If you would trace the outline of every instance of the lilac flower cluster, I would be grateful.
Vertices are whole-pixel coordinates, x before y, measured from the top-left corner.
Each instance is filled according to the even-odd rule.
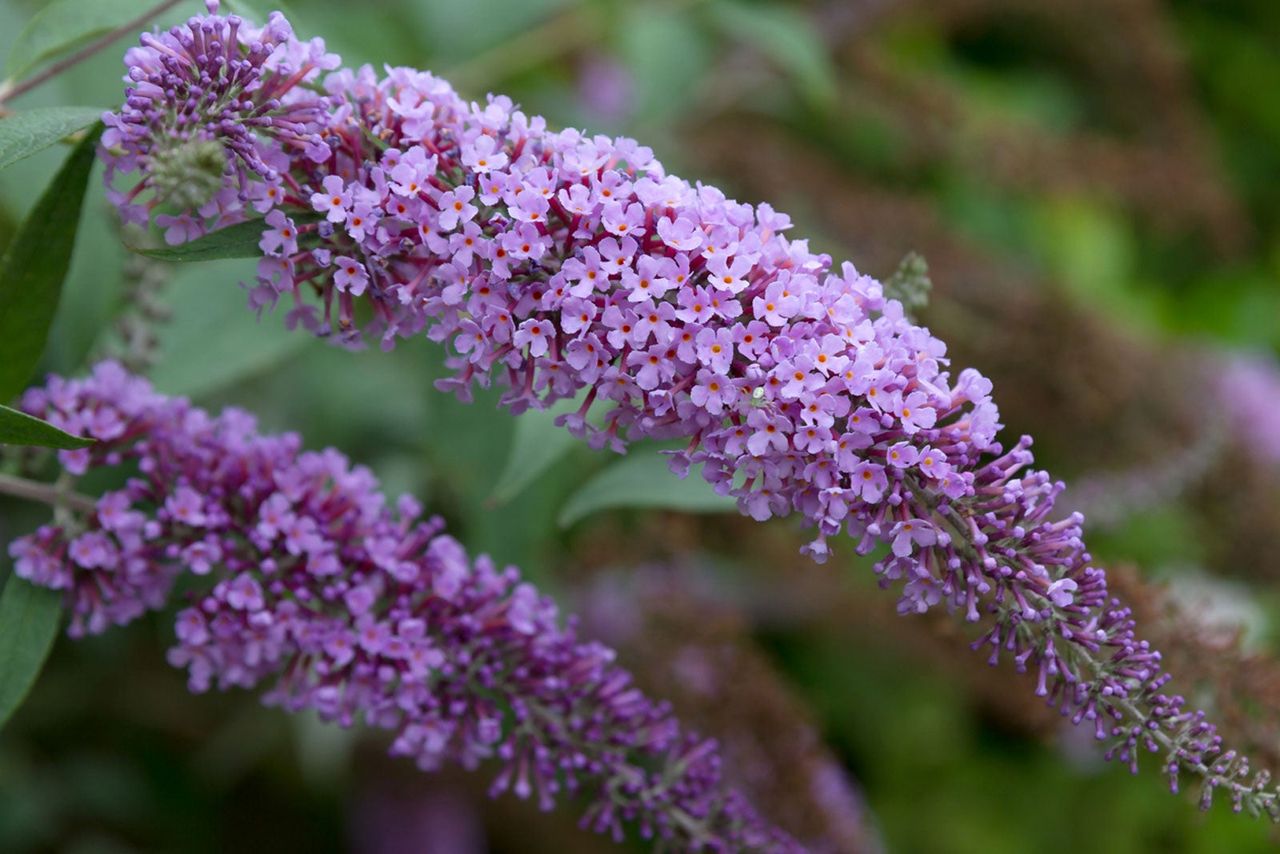
[[[113,191],[130,221],[163,209],[169,165],[194,137],[225,146],[221,189],[200,209],[156,217],[174,243],[260,212],[266,216],[255,304],[294,299],[288,322],[353,343],[377,335],[385,343],[423,332],[452,344],[457,375],[442,385],[463,394],[495,372],[510,385],[505,402],[515,412],[582,393],[581,409],[563,418],[568,429],[621,451],[624,437],[688,437],[689,447],[672,461],[682,471],[698,461],[713,484],[738,496],[743,510],[759,520],[798,509],[820,529],[811,553],[826,556],[825,540],[849,523],[859,531],[898,529],[901,483],[916,474],[955,499],[971,492],[971,463],[992,448],[998,417],[985,380],[970,370],[951,383],[941,342],[907,320],[879,283],[783,237],[790,219],[768,207],[736,204],[714,189],[667,176],[650,151],[631,141],[549,130],[501,97],[470,105],[433,75],[400,67],[379,81],[368,67],[316,76],[338,62],[317,42],[297,42],[279,15],[261,32],[231,18],[201,17],[128,53],[130,93],[104,138],[110,176],[142,171],[129,193]],[[274,113],[283,102],[290,118],[278,132]],[[357,300],[373,318],[357,330]],[[303,298],[319,292],[323,315]],[[587,418],[599,402],[603,427]],[[203,129],[174,136],[173,127]]]
[[[470,767],[490,758],[502,764],[492,790],[537,798],[544,809],[562,795],[579,793],[592,799],[583,825],[621,838],[625,824],[636,823],[645,836],[689,850],[799,850],[786,835],[766,824],[739,794],[724,787],[716,743],[682,731],[667,705],[653,702],[637,690],[608,647],[577,639],[573,623],[561,628],[555,605],[511,569],[500,569],[485,557],[474,559],[408,496],[389,509],[374,477],[335,451],[302,452],[298,435],[260,436],[250,415],[231,409],[215,418],[181,400],[162,397],[114,363],[102,363],[87,380],[52,379],[23,398],[26,411],[98,440],[90,449],[59,452],[62,467],[72,475],[118,466],[137,471],[121,489],[105,493],[71,525],[48,525],[10,545],[18,577],[65,592],[72,609],[71,634],[97,632],[163,605],[180,571],[204,578],[203,588],[178,615],[170,663],[187,670],[192,691],[270,684],[265,701],[292,711],[310,709],[346,727],[359,720],[394,733],[393,754],[411,757],[425,770],[453,760]]]
[[[715,188],[668,176],[649,150],[631,140],[551,130],[501,96],[470,104],[436,76],[409,68],[341,70],[318,42],[300,43],[277,14],[261,32],[211,13],[131,53],[128,100],[103,139],[113,181],[135,171],[139,179],[122,198],[126,218],[154,218],[176,243],[227,224],[265,214],[255,306],[292,300],[288,322],[351,344],[422,334],[450,344],[455,375],[440,385],[463,396],[498,375],[513,413],[579,395],[582,405],[560,423],[595,444],[622,450],[627,439],[683,437],[689,445],[671,459],[680,474],[701,463],[703,476],[757,520],[797,512],[818,530],[806,551],[819,561],[828,555],[827,539],[847,531],[863,554],[888,544],[875,569],[885,584],[900,583],[903,613],[944,606],[990,624],[980,642],[1037,674],[1037,690],[1077,723],[1089,719],[1113,755],[1134,766],[1140,750],[1162,751],[1174,787],[1181,769],[1206,778],[1206,796],[1225,787],[1238,807],[1280,815],[1279,799],[1180,697],[1165,695],[1159,655],[1136,637],[1130,613],[1108,596],[1105,574],[1085,551],[1079,514],[1055,522],[1054,502],[1063,487],[1030,466],[1029,438],[1003,449],[989,382],[972,369],[950,374],[944,343],[908,320],[879,282],[783,236],[791,221],[768,205],[737,204]],[[202,208],[167,214],[163,173],[189,139],[170,130],[198,124],[216,141],[238,119],[285,109],[289,118],[280,133],[267,121],[227,135],[218,191]],[[205,102],[186,93],[223,92]]]

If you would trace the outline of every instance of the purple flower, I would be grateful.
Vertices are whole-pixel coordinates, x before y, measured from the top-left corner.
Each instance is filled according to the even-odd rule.
[[[246,611],[258,611],[262,609],[264,603],[262,589],[258,581],[250,575],[242,575],[235,578],[227,587],[225,591],[225,603],[234,609]]]
[[[942,479],[949,474],[950,468],[941,452],[928,446],[920,450],[914,462],[920,472],[932,479]]]
[[[850,471],[850,492],[870,504],[879,504],[889,484],[884,467],[867,461],[860,461]]]
[[[681,217],[673,221],[670,216],[663,216],[657,223],[657,232],[664,243],[672,249],[683,252],[688,252],[698,249],[702,244],[704,236],[694,220],[686,217]]]
[[[1051,583],[1047,589],[1046,594],[1055,605],[1061,608],[1071,605],[1074,599],[1073,593],[1078,589],[1078,584],[1073,579],[1065,578]]]
[[[324,178],[321,184],[321,189],[310,196],[312,207],[315,211],[325,213],[327,221],[335,224],[344,222],[347,218],[349,208],[351,204],[351,193],[346,189],[345,183],[340,176],[332,175]]]
[[[920,451],[908,442],[899,442],[888,448],[886,454],[888,463],[895,468],[904,469],[917,464],[920,457]]]
[[[222,550],[219,541],[215,536],[210,538],[190,544],[181,551],[181,560],[195,575],[207,575],[222,556]]]
[[[479,209],[469,202],[475,198],[475,191],[467,186],[461,186],[454,190],[441,194],[436,203],[440,212],[438,220],[439,228],[444,232],[452,231],[460,225],[471,221]]]
[[[437,170],[438,159],[419,147],[415,147],[398,159],[387,174],[392,183],[392,191],[398,195],[416,201],[420,195],[430,184],[431,179]],[[384,167],[388,164],[384,158]]]
[[[548,321],[532,319],[523,322],[516,331],[511,342],[518,347],[528,347],[530,356],[535,358],[545,355],[549,348],[549,339],[553,332],[553,326]]]
[[[368,284],[368,275],[362,263],[353,258],[341,256],[333,258],[335,270],[333,279],[336,290],[357,297],[364,293]]]
[[[89,531],[74,539],[69,546],[68,555],[75,564],[86,569],[113,569],[118,560],[118,551],[110,538],[100,531]]]
[[[272,210],[265,218],[266,223],[271,226],[263,235],[258,247],[267,255],[292,255],[298,252],[297,231],[293,220],[289,218],[280,210]]]
[[[899,557],[905,557],[913,553],[917,546],[931,546],[937,542],[937,533],[931,524],[927,521],[915,519],[909,519],[897,524],[891,533],[892,539],[892,552]]]
[[[925,428],[932,427],[936,422],[936,411],[928,405],[929,401],[928,396],[921,392],[911,392],[910,394],[899,398],[893,408],[893,412],[901,422],[903,431],[908,435],[913,435]]]
[[[188,242],[202,235],[204,231],[201,222],[191,215],[183,215],[175,217],[161,214],[156,217],[156,225],[164,229],[165,243],[172,246]]]
[[[734,402],[739,393],[728,376],[708,370],[699,371],[696,383],[690,391],[690,399],[693,404],[702,408],[714,415],[718,415]]]
[[[204,526],[208,520],[203,510],[204,502],[200,493],[186,486],[181,486],[165,501],[165,507],[173,519],[183,524],[195,527]]]
[[[734,354],[734,344],[732,330],[725,328],[716,329],[704,328],[696,336],[697,357],[701,363],[718,373],[728,373],[732,365]]]
[[[500,149],[498,141],[492,136],[482,135],[467,144],[462,153],[461,160],[464,166],[478,174],[484,174],[495,170],[504,168],[508,162],[508,155]]]

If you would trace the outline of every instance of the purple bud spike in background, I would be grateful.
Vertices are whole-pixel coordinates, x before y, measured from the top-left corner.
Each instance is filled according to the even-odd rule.
[[[59,453],[64,470],[74,475],[116,467],[137,470],[123,488],[103,495],[68,525],[49,525],[10,544],[18,577],[65,592],[72,610],[71,634],[99,632],[162,606],[182,571],[206,578],[178,616],[170,663],[187,670],[192,691],[268,685],[265,701],[292,711],[313,709],[324,719],[347,727],[359,720],[394,733],[393,754],[411,757],[425,771],[453,761],[469,767],[494,759],[502,766],[491,790],[536,798],[545,810],[565,796],[582,796],[591,803],[582,825],[621,839],[625,826],[635,825],[642,835],[693,850],[800,850],[790,837],[767,824],[740,795],[724,786],[717,744],[682,730],[666,704],[653,702],[634,687],[608,647],[578,639],[572,619],[562,627],[554,604],[510,568],[501,569],[486,557],[472,559],[437,519],[422,520],[420,506],[406,495],[389,508],[374,476],[333,449],[304,453],[298,435],[260,436],[250,415],[233,409],[213,417],[181,400],[165,398],[113,363],[102,363],[87,380],[52,379],[23,398],[28,411],[99,440],[89,450]]]
[[[1057,519],[1053,506],[1063,486],[1032,466],[1029,437],[1006,449],[996,439],[1000,425],[989,382],[972,369],[951,373],[944,343],[912,322],[878,282],[785,236],[791,220],[768,205],[739,204],[714,188],[667,175],[650,150],[631,140],[551,130],[501,96],[468,103],[435,75],[412,69],[341,69],[319,41],[300,43],[277,14],[261,32],[215,14],[145,42],[129,55],[128,100],[103,137],[111,182],[137,171],[137,183],[115,192],[126,218],[164,224],[173,242],[265,214],[254,306],[292,302],[287,321],[352,346],[422,334],[450,345],[454,376],[440,384],[464,397],[495,375],[508,387],[503,402],[515,413],[580,394],[581,407],[560,421],[593,444],[622,450],[629,439],[683,437],[689,445],[671,459],[680,474],[700,463],[703,476],[756,520],[797,513],[818,530],[806,551],[819,561],[828,557],[828,539],[847,532],[862,553],[891,546],[875,567],[885,585],[898,585],[904,614],[944,606],[986,626],[978,645],[1036,674],[1036,690],[1110,745],[1108,754],[1135,768],[1140,750],[1158,752],[1175,788],[1183,770],[1205,779],[1205,802],[1221,787],[1238,808],[1280,817],[1278,797],[1182,698],[1166,694],[1159,654],[1137,637],[1130,613],[1109,597],[1105,575],[1084,548],[1080,515]],[[222,188],[197,209],[175,208],[165,152],[194,140],[223,146]]]
[[[1225,358],[1221,374],[1220,391],[1222,408],[1243,445],[1248,448],[1262,465],[1280,466],[1280,365],[1273,359],[1257,354],[1240,354]]]

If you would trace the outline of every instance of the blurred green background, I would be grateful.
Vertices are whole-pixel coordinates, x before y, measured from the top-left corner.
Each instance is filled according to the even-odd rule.
[[[671,171],[789,211],[814,245],[881,277],[912,249],[929,259],[937,292],[925,318],[965,363],[991,374],[1010,429],[1034,432],[1051,471],[1084,479],[1178,466],[1215,414],[1209,354],[1240,347],[1274,359],[1280,347],[1280,5],[1271,0],[984,0],[780,2],[761,0],[362,0],[288,0],[298,34],[322,36],[348,63],[405,64],[436,70],[469,96],[504,92],[550,122],[640,138]],[[278,316],[255,322],[236,283],[252,275],[249,265],[223,261],[173,271],[155,379],[162,390],[252,409],[271,430],[300,430],[311,448],[332,443],[380,474],[390,491],[414,491],[471,547],[516,564],[567,602],[597,570],[676,558],[709,574],[743,611],[753,640],[811,708],[824,738],[862,790],[884,848],[904,852],[1209,852],[1267,850],[1278,839],[1267,825],[1231,815],[1225,803],[1203,815],[1148,769],[1137,778],[1099,761],[1088,744],[1027,721],[1000,698],[1031,687],[1008,674],[991,690],[982,656],[948,657],[910,639],[934,626],[869,618],[893,606],[849,551],[822,569],[793,556],[803,534],[775,521],[762,549],[704,488],[667,479],[658,456],[636,449],[624,464],[570,444],[538,414],[513,421],[487,396],[468,408],[431,390],[441,355],[425,343],[354,356],[284,332]],[[526,809],[490,804],[465,780],[403,790],[375,735],[349,736],[260,708],[252,696],[191,697],[162,660],[171,630],[162,616],[81,644],[63,640],[27,704],[0,736],[0,851],[192,851],[595,850],[600,843]],[[1101,561],[1138,564],[1148,577],[1231,585],[1258,652],[1273,650],[1280,518],[1276,467],[1216,461],[1195,477],[1128,506],[1091,541]],[[46,367],[79,371],[122,310],[125,255],[100,189],[92,191]],[[125,40],[15,104],[117,104]],[[62,156],[51,150],[0,173],[0,245],[6,242]],[[456,848],[416,845],[406,790],[465,825]],[[781,614],[759,604],[798,579],[840,591],[840,608]],[[0,63],[42,3],[0,0]],[[0,542],[28,529],[40,515],[10,503],[0,505]],[[396,848],[369,828],[390,803],[406,848]],[[1248,543],[1228,530],[1248,511]]]

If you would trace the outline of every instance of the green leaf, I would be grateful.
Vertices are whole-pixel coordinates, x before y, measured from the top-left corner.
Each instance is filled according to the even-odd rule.
[[[831,105],[838,91],[837,77],[825,45],[809,17],[802,10],[777,4],[745,3],[726,0],[712,5],[713,20],[730,38],[752,45],[792,78],[804,97],[820,106]]]
[[[220,229],[181,245],[144,249],[133,249],[137,253],[159,260],[178,263],[199,262],[226,259],[259,258],[263,254],[259,246],[264,231],[269,228],[263,218],[256,218]],[[311,212],[290,215],[297,225],[315,222],[322,218],[322,214]],[[300,235],[299,245],[304,246],[319,238],[314,235]]]
[[[636,453],[600,471],[567,500],[558,518],[559,525],[566,527],[599,510],[622,507],[641,508],[656,508],[689,512],[726,512],[736,508],[736,498],[720,495],[695,472],[681,480],[669,470],[665,457],[652,453]]]
[[[78,437],[63,431],[46,422],[22,412],[0,405],[0,444],[35,446],[64,449],[76,449],[86,447],[93,443],[92,439]]]
[[[151,373],[155,386],[164,393],[200,396],[234,384],[290,357],[308,346],[317,345],[314,337],[303,331],[289,331],[284,326],[282,311],[256,320],[248,307],[246,293],[235,283],[253,274],[243,263],[223,261],[179,269],[169,287],[166,302],[172,313],[172,319],[157,330],[159,338],[159,358]]]
[[[0,168],[6,167],[55,144],[69,135],[94,123],[102,114],[102,109],[91,107],[50,107],[25,110],[0,119]]]
[[[11,573],[0,596],[0,728],[4,725],[25,698],[42,668],[58,631],[61,611],[61,597],[58,592],[35,586]]]
[[[23,223],[0,263],[0,401],[12,398],[29,380],[44,350],[50,325],[57,309],[63,283],[69,269],[88,180],[94,164],[96,143],[102,129],[100,122],[74,149]]]
[[[69,52],[143,14],[155,4],[154,0],[52,0],[33,17],[14,42],[6,67],[6,76],[12,79],[20,78],[44,62]]]
[[[559,415],[575,411],[580,405],[580,400],[571,399],[558,402],[547,410],[531,410],[517,418],[506,464],[487,501],[492,505],[507,503],[521,493],[543,473],[566,455],[577,442],[576,438],[564,428],[555,425],[555,420]]]

